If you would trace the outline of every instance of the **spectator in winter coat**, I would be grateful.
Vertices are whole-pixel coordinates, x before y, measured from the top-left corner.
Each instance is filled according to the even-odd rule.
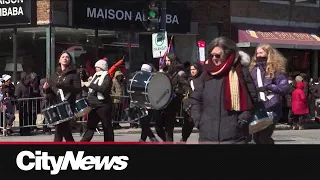
[[[318,98],[320,98],[320,89],[319,78],[316,77],[311,83],[310,81],[309,90],[309,95],[308,99],[309,105],[309,109],[311,117],[315,117],[315,103]]]
[[[190,98],[195,99],[191,108],[191,116],[195,123],[195,125],[199,130],[199,142],[211,142],[221,144],[245,144],[249,131],[249,124],[253,118],[254,103],[257,99],[257,92],[252,78],[248,69],[248,65],[250,64],[250,59],[249,55],[243,52],[238,49],[235,42],[225,37],[218,37],[211,42],[208,48],[209,59],[204,66],[204,71],[199,78],[202,78],[202,83],[198,85],[192,93]]]
[[[111,90],[111,94],[113,97],[113,117],[115,122],[117,122],[121,121],[122,113],[122,108],[123,98],[120,97],[123,96],[125,91],[124,84],[124,77],[122,72],[120,71],[116,71],[113,80],[113,85]],[[114,129],[120,129],[121,127],[118,122],[113,124]]]
[[[292,92],[294,91],[295,87],[295,81],[293,81],[292,77],[288,77],[289,89],[289,91],[287,95],[285,95],[285,105],[283,109],[284,109],[287,114],[287,121],[289,125],[292,125],[292,109],[291,111],[292,103]]]
[[[293,122],[293,130],[296,130],[299,126],[299,130],[304,129],[303,126],[309,112],[307,97],[304,92],[303,90],[305,85],[303,82],[297,82],[296,87],[296,88],[292,93],[292,104]]]
[[[21,100],[23,101],[18,101],[17,103],[19,110],[19,124],[21,128],[20,129],[20,135],[22,136],[31,135],[31,128],[29,127],[24,127],[26,126],[30,126],[34,125],[36,118],[35,114],[32,100]],[[21,80],[19,84],[17,84],[14,95],[17,99],[24,98],[30,98],[34,97],[32,92],[33,92],[31,85],[31,79],[26,72],[22,72],[21,75]]]

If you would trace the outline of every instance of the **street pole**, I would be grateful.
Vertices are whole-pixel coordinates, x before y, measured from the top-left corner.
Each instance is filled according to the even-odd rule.
[[[161,14],[160,17],[161,15],[160,19],[161,17],[160,22],[161,22],[160,25],[160,32],[165,32],[166,30],[166,4],[167,4],[166,0],[162,0],[160,6],[161,7],[160,10]]]

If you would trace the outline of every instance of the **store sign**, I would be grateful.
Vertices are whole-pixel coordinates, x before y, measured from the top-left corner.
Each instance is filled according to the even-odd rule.
[[[105,1],[95,2],[91,2],[73,1],[74,7],[73,6],[74,11],[73,16],[74,22],[74,26],[85,28],[101,28],[111,30],[127,30],[132,28],[136,31],[145,31],[141,21],[147,21],[147,17],[143,16],[142,10],[146,7],[146,3],[142,2],[117,2],[119,3]],[[190,31],[191,13],[183,8],[176,4],[167,2],[167,12],[166,17],[167,31],[173,33],[185,33]]]
[[[205,41],[199,41],[197,42],[199,55],[198,56],[201,64],[205,64],[204,63],[206,59],[205,58]]]
[[[153,58],[158,58],[163,57],[166,52],[168,48],[168,45],[167,32],[163,33],[163,32],[159,33],[153,33],[152,36],[152,50]]]
[[[247,30],[247,33],[252,37],[258,39],[258,38],[269,39],[285,40],[289,40],[308,41],[320,41],[320,37],[314,34],[303,33],[291,32],[279,32],[275,31],[269,32],[263,32],[259,31]]]
[[[21,24],[31,24],[32,20],[32,0],[0,0],[0,26],[16,25]]]

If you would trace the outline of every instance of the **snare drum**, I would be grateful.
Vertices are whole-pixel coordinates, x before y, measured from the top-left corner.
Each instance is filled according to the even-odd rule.
[[[133,74],[129,77],[128,86],[127,84],[128,89],[127,90],[129,94],[131,102],[139,105],[143,107],[150,107],[153,109],[159,110],[165,108],[171,101],[173,95],[172,84],[170,78],[165,74],[160,72],[154,73],[147,72],[143,71],[139,71]]]
[[[63,102],[55,105],[53,105],[43,110],[42,112],[49,125],[57,125],[64,122],[69,121],[74,118],[74,114],[72,110],[71,109],[70,104],[67,102]]]
[[[75,103],[75,115],[77,118],[82,117],[88,114],[92,109],[89,105],[89,104],[86,98],[84,98],[77,100]]]
[[[135,106],[125,109],[126,114],[130,119],[130,121],[136,121],[141,119],[142,118],[146,117],[148,114],[148,112],[146,108],[137,106]]]
[[[272,112],[268,112],[261,106],[261,108],[256,108],[256,109],[253,120],[249,125],[249,133],[252,134],[260,131],[268,127],[273,124],[273,116]]]

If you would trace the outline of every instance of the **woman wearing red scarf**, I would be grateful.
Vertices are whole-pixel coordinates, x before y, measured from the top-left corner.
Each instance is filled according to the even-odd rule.
[[[244,144],[248,135],[248,130],[249,124],[253,118],[254,110],[253,112],[254,103],[257,99],[257,93],[247,66],[250,64],[250,57],[245,52],[239,51],[235,43],[230,39],[223,37],[219,37],[212,41],[208,48],[209,58],[204,66],[204,73],[201,75],[202,81],[192,94],[193,104],[191,108],[191,115],[195,122],[196,127],[199,129],[199,142],[205,142],[223,144]]]

